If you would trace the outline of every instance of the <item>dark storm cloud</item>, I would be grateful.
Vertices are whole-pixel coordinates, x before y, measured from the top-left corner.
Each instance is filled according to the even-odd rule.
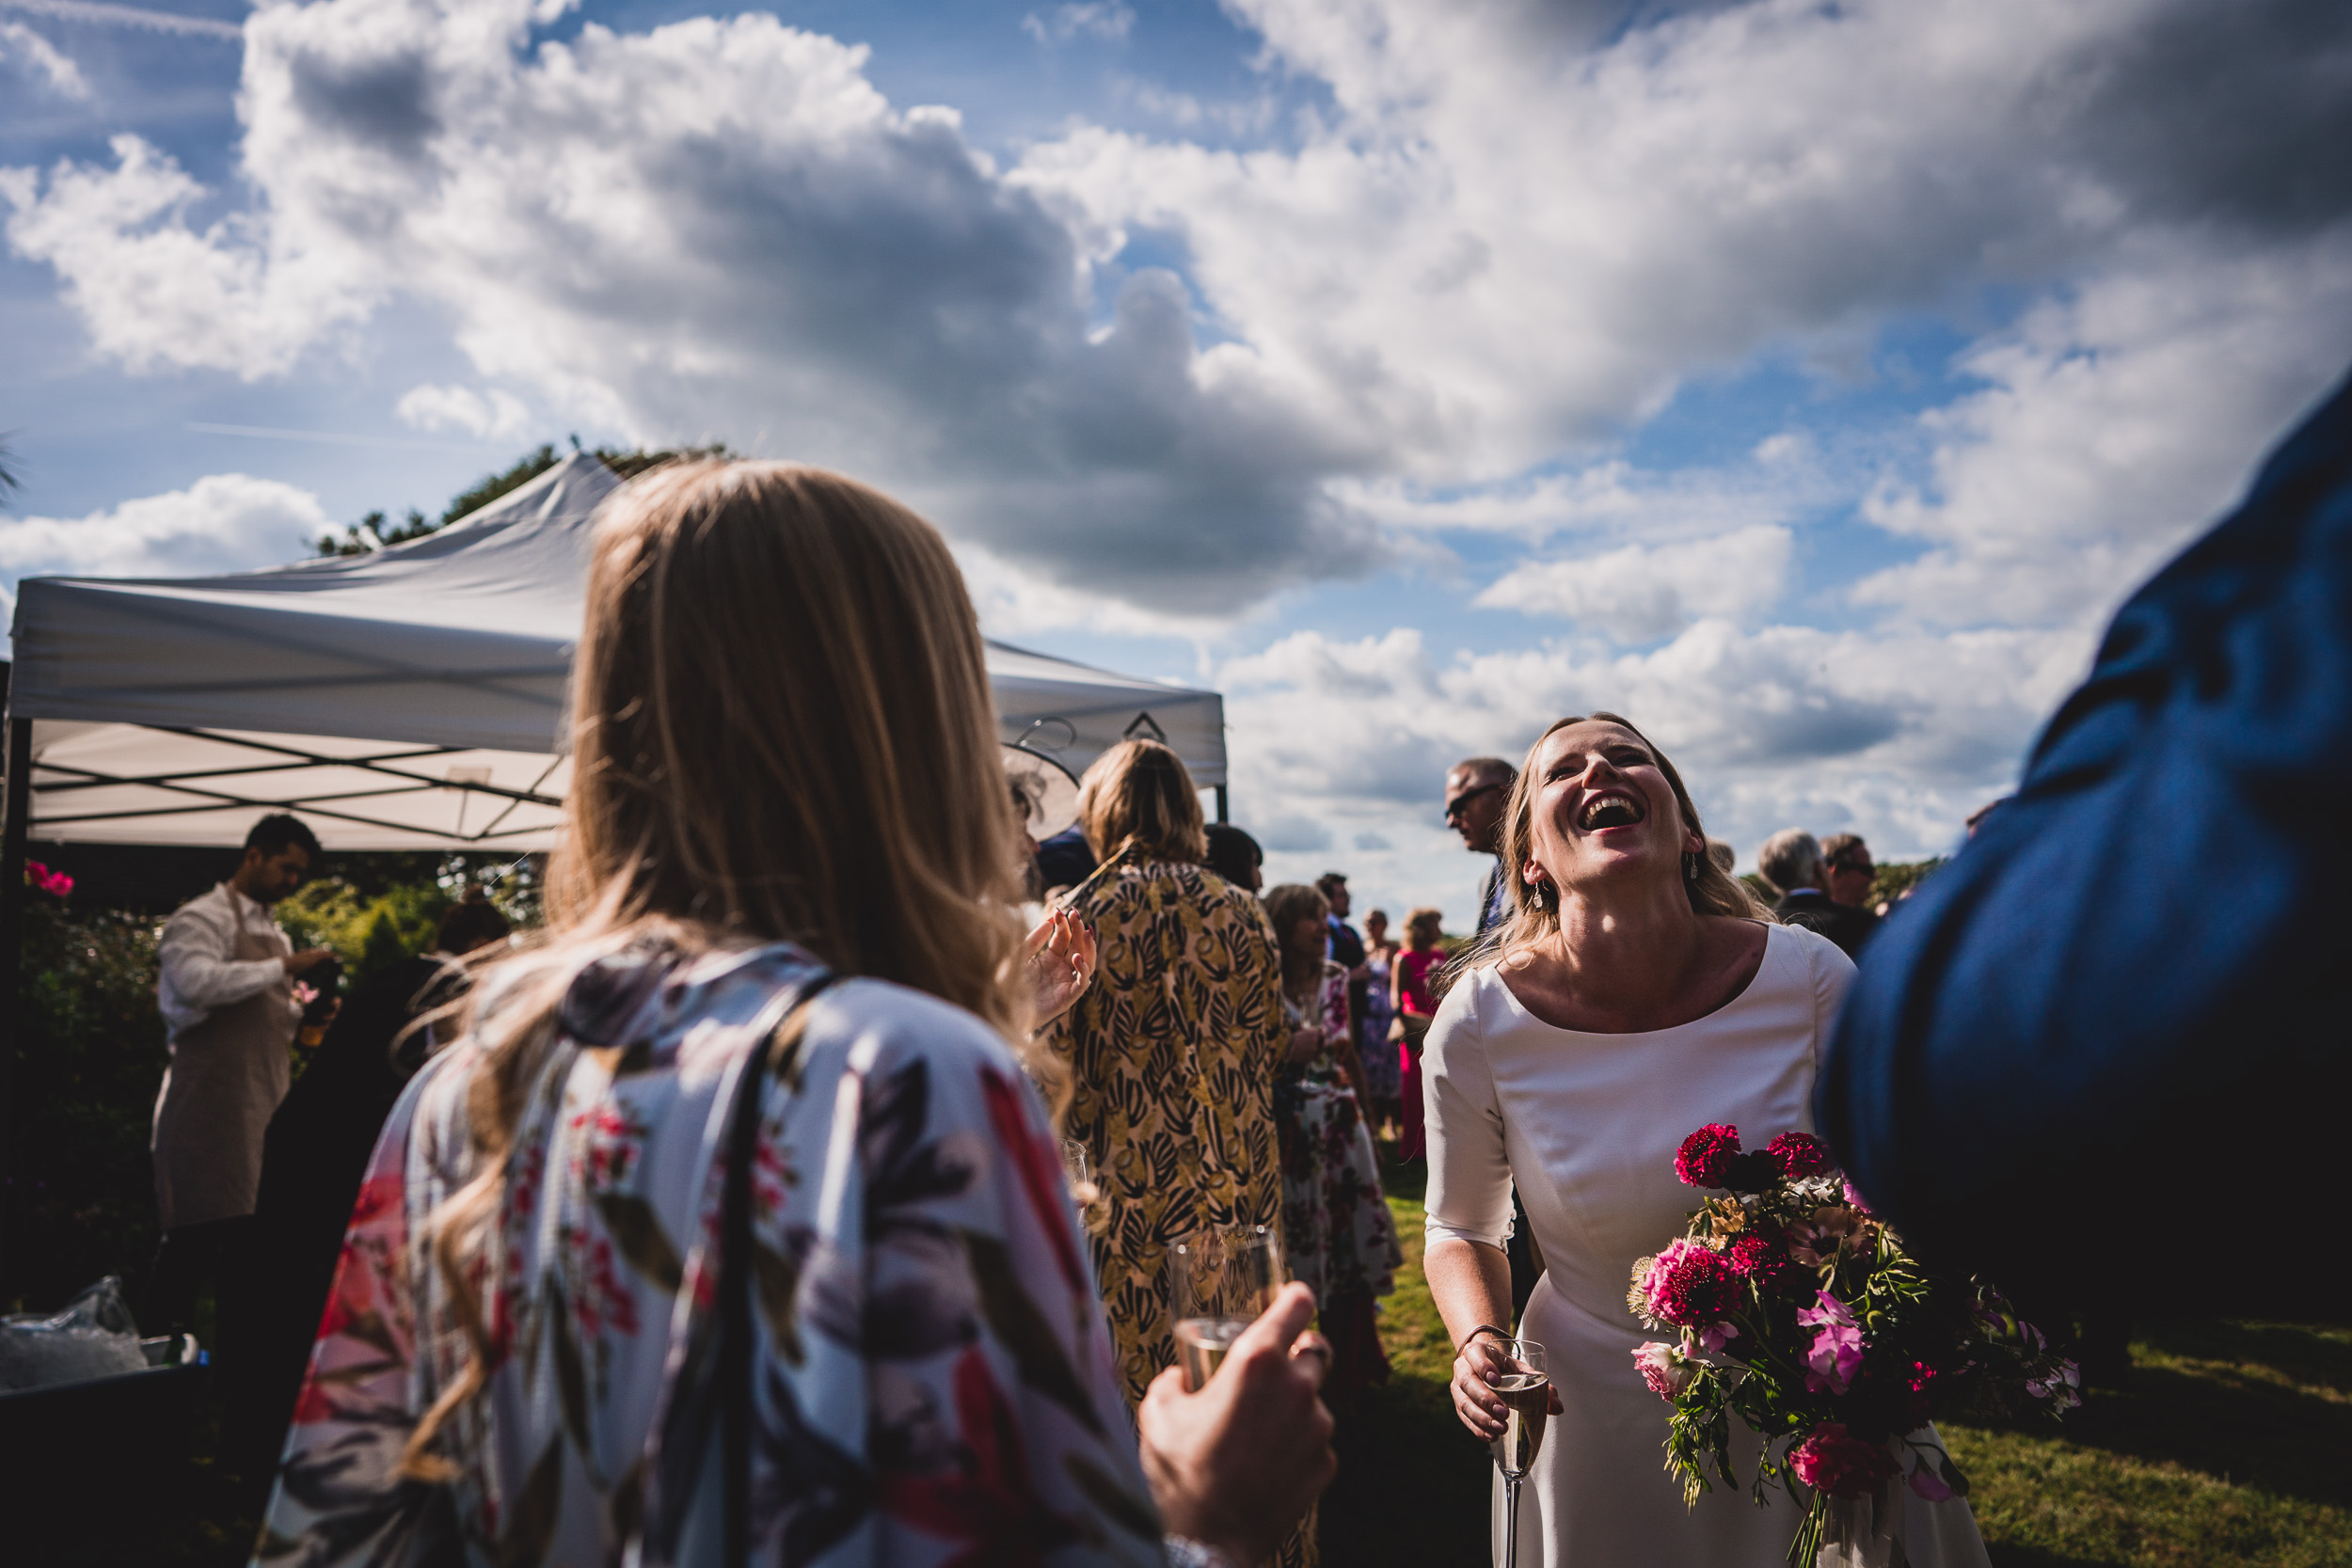
[[[2138,31],[2102,41],[2053,75],[2045,110],[2064,121],[2067,141],[2143,211],[2190,218],[2217,216],[2261,230],[2298,231],[2323,227],[2352,214],[2352,6],[2339,0],[2179,0]]]

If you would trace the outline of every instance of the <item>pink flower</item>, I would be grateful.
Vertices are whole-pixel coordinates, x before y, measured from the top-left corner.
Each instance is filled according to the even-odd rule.
[[[42,863],[28,860],[24,863],[24,880],[30,885],[56,897],[64,898],[71,893],[74,885],[73,878],[64,873],[54,871]]]
[[[1807,1485],[1835,1497],[1857,1497],[1868,1495],[1896,1474],[1899,1467],[1883,1445],[1871,1445],[1851,1435],[1842,1423],[1827,1422],[1812,1431],[1788,1455],[1788,1467]]]
[[[1631,1354],[1646,1385],[1663,1400],[1672,1402],[1696,1379],[1699,1363],[1684,1354],[1677,1345],[1652,1340]]]
[[[1660,1321],[1682,1327],[1699,1328],[1716,1324],[1745,1301],[1744,1283],[1723,1258],[1699,1243],[1686,1239],[1675,1242],[1654,1259],[1644,1277],[1643,1288],[1650,1314]]]
[[[293,988],[293,998],[297,1004],[306,1007],[317,999],[318,991],[306,982],[296,981]]]
[[[1863,1359],[1866,1343],[1861,1327],[1849,1307],[1824,1291],[1817,1291],[1818,1306],[1798,1312],[1798,1323],[1819,1329],[1807,1356],[1806,1386],[1811,1391],[1843,1395],[1850,1387]]]
[[[2055,1410],[2061,1412],[2080,1404],[2078,1367],[2071,1359],[2060,1359],[2048,1376],[2027,1379],[2025,1385],[2027,1393],[2033,1398],[2052,1400]]]
[[[1918,1464],[1909,1474],[1908,1481],[1911,1490],[1924,1500],[1932,1501],[1947,1500],[1956,1495],[1951,1487],[1944,1481],[1934,1466],[1923,1456]]]
[[[1675,1159],[1677,1177],[1686,1184],[1700,1187],[1722,1187],[1731,1161],[1741,1152],[1737,1127],[1725,1124],[1707,1124],[1683,1141]]]
[[[1843,1197],[1846,1205],[1865,1216],[1875,1218],[1875,1212],[1849,1178],[1843,1180]]]

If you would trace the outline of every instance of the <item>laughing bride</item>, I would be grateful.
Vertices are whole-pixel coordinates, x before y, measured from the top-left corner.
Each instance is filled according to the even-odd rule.
[[[1556,721],[1533,749],[1507,807],[1502,849],[1515,905],[1505,929],[1454,982],[1429,1031],[1423,1067],[1429,1153],[1426,1272],[1456,1353],[1451,1393],[1463,1424],[1483,1440],[1502,1433],[1504,1406],[1487,1384],[1512,1329],[1505,1251],[1515,1181],[1547,1268],[1517,1331],[1545,1346],[1561,1409],[1533,1467],[1519,1521],[1518,1561],[1530,1568],[1777,1568],[1804,1511],[1755,1507],[1742,1493],[1709,1493],[1692,1510],[1661,1465],[1665,1412],[1637,1373],[1632,1354],[1647,1336],[1625,1305],[1629,1266],[1683,1226],[1690,1194],[1675,1178],[1676,1147],[1692,1126],[1726,1121],[1767,1137],[1812,1127],[1809,1105],[1817,1067],[1853,965],[1824,937],[1776,923],[1708,854],[1699,817],[1674,766],[1627,721],[1598,713]],[[1916,1568],[1986,1568],[1988,1560],[1964,1500],[1913,1506],[1904,1548]],[[1498,1509],[1494,1560],[1503,1560]]]

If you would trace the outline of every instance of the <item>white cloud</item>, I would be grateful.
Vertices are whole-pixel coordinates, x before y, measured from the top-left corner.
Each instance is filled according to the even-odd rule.
[[[133,137],[117,140],[115,167],[7,171],[12,244],[56,267],[102,350],[133,367],[216,364],[251,375],[283,371],[307,343],[394,295],[418,296],[451,313],[459,343],[485,377],[530,388],[547,406],[649,442],[704,438],[825,462],[918,495],[949,530],[1061,581],[1186,614],[1247,603],[1287,582],[1357,569],[1378,555],[1370,527],[1321,496],[1321,476],[1369,458],[1371,435],[1319,428],[1240,352],[1197,350],[1188,291],[1173,274],[1144,270],[1124,280],[1107,324],[1094,320],[1070,232],[1030,192],[1004,180],[946,109],[894,109],[864,76],[865,53],[754,14],[621,35],[589,24],[573,40],[523,50],[533,8],[523,0],[327,0],[263,8],[250,19],[243,96],[245,173],[264,198],[246,221],[199,228],[189,212],[204,194],[168,159]]]
[[[1761,524],[1710,539],[1657,546],[1630,546],[1582,558],[1527,562],[1504,574],[1477,596],[1477,606],[1516,610],[1533,615],[1553,615],[1597,626],[1619,642],[1647,642],[1674,634],[1699,617],[1743,619],[1772,607],[1783,594],[1792,549],[1792,535],[1787,528]]]
[[[2002,629],[1953,634],[1836,632],[1782,626],[1744,632],[1723,621],[1705,621],[1653,651],[1613,654],[1576,643],[1438,659],[1415,629],[1346,642],[1302,631],[1218,670],[1228,700],[1236,821],[1299,818],[1388,840],[1389,851],[1358,850],[1348,864],[1363,903],[1438,903],[1457,922],[1470,917],[1479,865],[1438,820],[1443,772],[1456,759],[1486,752],[1518,759],[1554,718],[1603,708],[1628,714],[1671,753],[1692,788],[1708,829],[1749,856],[1766,835],[1786,825],[1862,832],[1883,858],[1912,858],[1947,849],[1963,816],[2011,783],[2019,755],[2044,716],[2087,666],[2091,640],[2082,633]],[[1269,878],[1314,874],[1304,850],[1292,860],[1269,853]]]
[[[7,0],[4,8],[73,23],[234,41],[242,38],[242,30],[234,24],[215,19],[114,3],[109,0]]]
[[[1923,426],[1936,438],[1931,492],[1890,483],[1866,504],[1871,521],[1931,546],[1919,560],[1874,574],[1856,586],[1856,597],[1939,625],[2079,625],[2104,620],[2134,584],[2225,511],[2246,485],[2250,462],[2343,368],[2352,339],[2352,252],[2340,230],[2253,255],[2160,254],[2031,310],[2014,326],[1977,343],[1963,363],[1988,387],[1926,416]]]
[[[65,300],[83,318],[100,351],[136,372],[167,366],[217,366],[252,379],[285,372],[319,334],[363,314],[373,295],[357,288],[347,269],[321,265],[318,258],[251,243],[254,222],[236,216],[199,230],[188,223],[187,211],[209,194],[172,161],[135,135],[112,138],[116,167],[104,171],[61,160],[43,182],[32,168],[0,168],[0,197],[14,208],[6,234],[19,255],[53,265],[65,282]]]
[[[238,473],[205,476],[185,489],[135,499],[79,518],[0,517],[0,578],[12,593],[16,580],[29,575],[181,576],[240,570],[299,559],[330,524],[316,496],[290,484]]]
[[[395,415],[413,428],[428,430],[463,429],[479,437],[516,438],[526,435],[532,424],[530,411],[520,399],[502,389],[491,389],[486,395],[461,386],[424,385],[414,388],[399,400]]]
[[[0,60],[10,60],[20,54],[30,70],[38,72],[53,91],[70,99],[87,100],[92,94],[75,61],[55,47],[45,37],[21,23],[0,20]]]
[[[1129,36],[1136,18],[1132,8],[1119,0],[1079,0],[1058,6],[1047,17],[1032,11],[1024,17],[1022,27],[1041,43],[1063,43],[1084,36],[1115,42]]]

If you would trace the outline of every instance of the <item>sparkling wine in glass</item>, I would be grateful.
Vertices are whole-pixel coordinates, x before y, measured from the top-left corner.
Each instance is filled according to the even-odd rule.
[[[1213,1377],[1233,1343],[1271,1302],[1284,1279],[1279,1234],[1268,1225],[1200,1233],[1172,1246],[1169,1253],[1170,1320],[1188,1390],[1197,1391]]]
[[[1539,1453],[1549,1419],[1551,1393],[1543,1345],[1524,1338],[1495,1342],[1504,1359],[1504,1367],[1486,1373],[1490,1387],[1507,1407],[1503,1433],[1489,1444],[1506,1490],[1504,1568],[1516,1568],[1519,1487]]]

